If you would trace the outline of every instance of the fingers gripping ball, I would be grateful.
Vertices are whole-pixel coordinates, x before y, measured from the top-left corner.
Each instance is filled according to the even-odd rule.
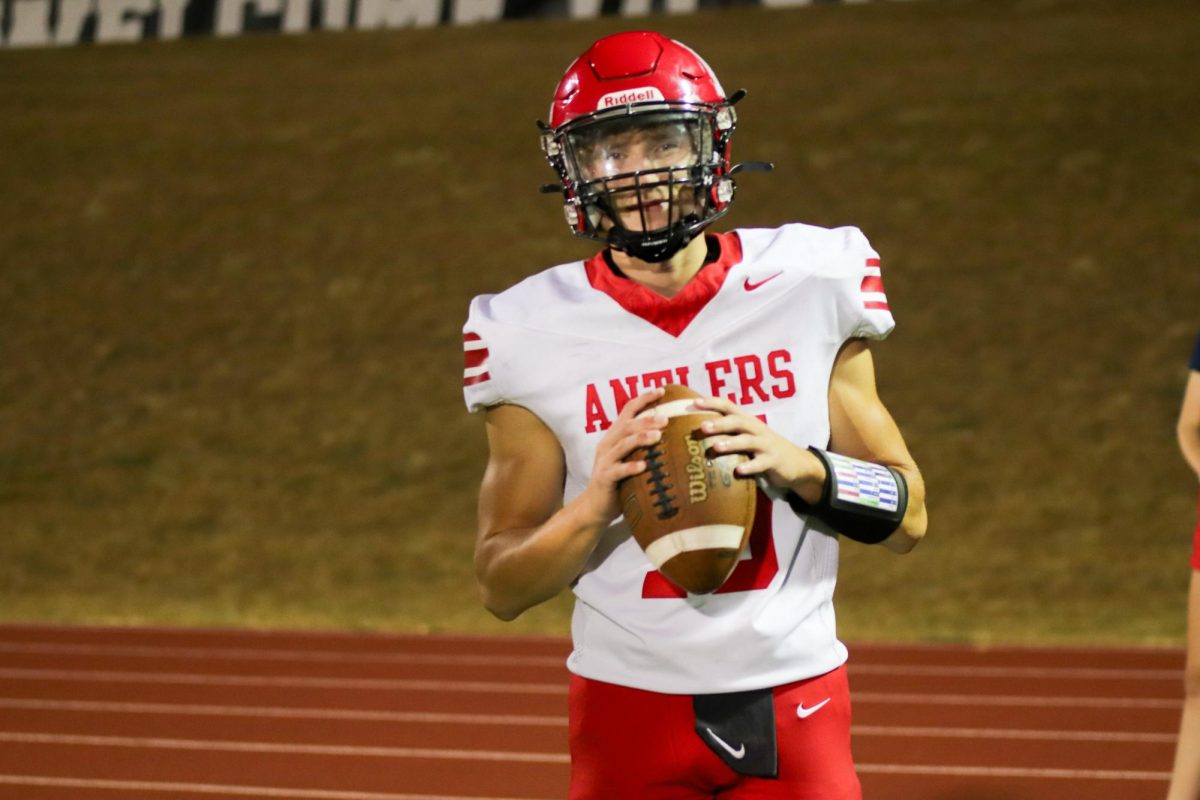
[[[647,471],[621,481],[619,492],[622,511],[635,539],[658,570],[676,585],[692,594],[708,594],[718,589],[732,573],[748,541],[756,505],[756,481],[734,475],[734,467],[748,458],[743,453],[709,457],[707,440],[698,431],[704,421],[719,414],[692,408],[692,400],[701,396],[684,386],[668,385],[664,396],[643,414],[662,413],[669,418],[659,443],[633,451],[630,460],[646,460]]]

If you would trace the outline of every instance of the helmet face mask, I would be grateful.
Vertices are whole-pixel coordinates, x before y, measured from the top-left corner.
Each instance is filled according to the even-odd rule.
[[[561,179],[566,221],[577,236],[598,240],[644,261],[664,262],[728,209],[734,189],[729,173],[729,143],[737,118],[709,66],[689,48],[652,32],[630,32],[603,38],[573,64],[560,82],[551,109],[551,125],[543,128],[543,151]]]
[[[711,183],[708,167],[714,166],[709,126],[705,117],[698,113],[677,111],[644,113],[593,122],[565,132],[565,162],[578,200],[589,225],[615,247],[641,256],[657,256],[679,242],[682,235],[701,229],[706,191]]]

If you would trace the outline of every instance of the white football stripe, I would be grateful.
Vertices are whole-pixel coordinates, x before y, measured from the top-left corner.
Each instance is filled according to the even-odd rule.
[[[464,368],[464,378],[469,378],[478,376],[488,372],[488,366],[486,363],[475,367]]]
[[[669,418],[689,414],[705,414],[716,415],[716,412],[692,408],[695,399],[686,398],[659,404],[638,414],[638,418],[655,414],[661,414]]]
[[[470,351],[483,350],[487,349],[486,343],[481,340],[464,340],[464,351]]]
[[[656,568],[661,568],[668,560],[681,553],[706,549],[740,549],[743,532],[742,526],[717,524],[693,527],[668,534],[656,540],[645,548],[646,555]]]

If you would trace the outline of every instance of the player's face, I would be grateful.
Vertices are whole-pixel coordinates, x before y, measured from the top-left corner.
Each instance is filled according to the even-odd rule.
[[[609,191],[610,204],[623,227],[632,231],[652,231],[664,228],[695,210],[694,188],[684,182],[688,177],[687,168],[698,164],[697,124],[684,120],[674,120],[632,127],[625,125],[597,133],[576,145],[576,161],[582,180],[608,179],[603,185]]]

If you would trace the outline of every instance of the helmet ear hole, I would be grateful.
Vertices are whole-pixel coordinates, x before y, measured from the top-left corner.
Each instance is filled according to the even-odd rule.
[[[717,203],[723,205],[730,203],[733,200],[735,187],[732,179],[725,177],[721,177],[717,182],[714,188],[714,196]]]

